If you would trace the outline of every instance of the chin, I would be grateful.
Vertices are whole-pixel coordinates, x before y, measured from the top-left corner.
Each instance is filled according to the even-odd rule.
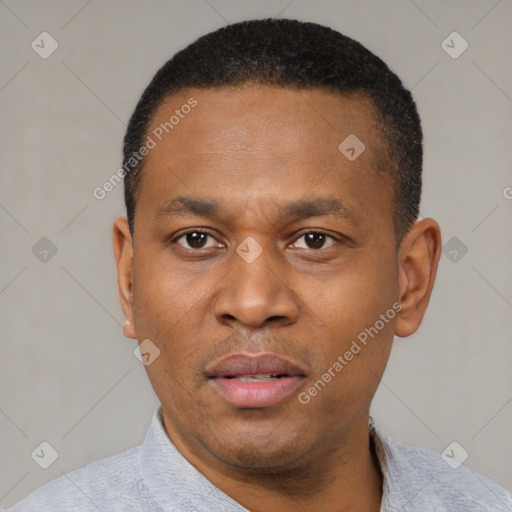
[[[306,454],[310,452],[312,447],[307,445],[306,439],[296,429],[289,432],[276,432],[276,428],[272,431],[248,432],[247,429],[234,433],[228,437],[211,439],[211,443],[203,443],[213,456],[225,464],[234,468],[256,474],[283,473],[297,469],[305,463]]]

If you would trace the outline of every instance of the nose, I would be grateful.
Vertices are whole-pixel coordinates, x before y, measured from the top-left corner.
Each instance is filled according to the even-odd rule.
[[[271,326],[276,327],[290,325],[297,321],[299,313],[298,301],[292,292],[289,284],[285,282],[285,273],[279,267],[269,250],[264,250],[255,260],[249,263],[237,254],[233,254],[232,268],[225,277],[216,296],[214,306],[214,312],[218,321],[225,324],[232,324],[238,322],[246,326],[255,327]]]

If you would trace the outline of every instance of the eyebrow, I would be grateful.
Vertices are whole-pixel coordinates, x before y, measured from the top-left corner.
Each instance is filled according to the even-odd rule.
[[[324,216],[329,216],[341,219],[350,220],[355,223],[356,216],[352,209],[346,204],[334,197],[329,196],[320,198],[308,199],[302,199],[286,203],[282,207],[283,217],[304,218]],[[179,196],[171,200],[165,202],[158,207],[155,213],[157,217],[164,216],[188,216],[192,215],[206,217],[222,216],[225,210],[218,201],[201,198],[201,199],[185,196]]]

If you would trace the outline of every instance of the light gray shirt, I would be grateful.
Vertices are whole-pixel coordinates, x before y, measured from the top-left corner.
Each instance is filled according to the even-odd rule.
[[[38,488],[17,504],[10,508],[7,512],[132,512],[136,511],[211,512],[242,512],[247,510],[216,487],[182,456],[170,440],[163,426],[161,405],[154,412],[151,424],[142,445],[113,456],[93,462],[77,470],[61,476]],[[510,493],[489,479],[461,465],[455,469],[441,455],[431,451],[411,447],[392,441],[386,433],[376,425],[374,419],[370,417],[369,431],[374,443],[383,475],[383,494],[381,512],[507,512],[512,511],[512,497]]]

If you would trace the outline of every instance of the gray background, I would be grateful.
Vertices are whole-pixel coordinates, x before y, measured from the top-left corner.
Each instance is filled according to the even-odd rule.
[[[327,24],[358,40],[385,60],[413,91],[425,130],[425,164],[422,215],[435,217],[442,226],[445,244],[456,236],[443,255],[429,311],[419,332],[407,340],[396,339],[391,359],[371,412],[394,439],[440,452],[455,440],[470,454],[465,464],[512,489],[511,427],[512,423],[512,271],[511,188],[512,43],[512,4],[511,0],[449,1],[230,1],[222,0],[154,1],[4,1],[0,2],[0,133],[2,166],[0,196],[1,267],[0,272],[1,348],[0,397],[0,504],[6,508],[43,483],[101,457],[111,455],[140,443],[158,403],[141,364],[134,356],[135,341],[124,339],[111,244],[111,220],[124,212],[121,185],[99,202],[91,193],[119,168],[124,127],[145,85],[156,71],[173,53],[206,32],[237,20],[278,15]],[[34,462],[30,453],[44,440],[57,450],[59,458],[45,471]],[[59,45],[56,52],[44,60],[30,46],[43,30],[49,32]],[[440,45],[452,31],[459,32],[470,47],[455,60]],[[57,247],[57,253],[42,262],[41,246],[32,247],[45,236]]]

